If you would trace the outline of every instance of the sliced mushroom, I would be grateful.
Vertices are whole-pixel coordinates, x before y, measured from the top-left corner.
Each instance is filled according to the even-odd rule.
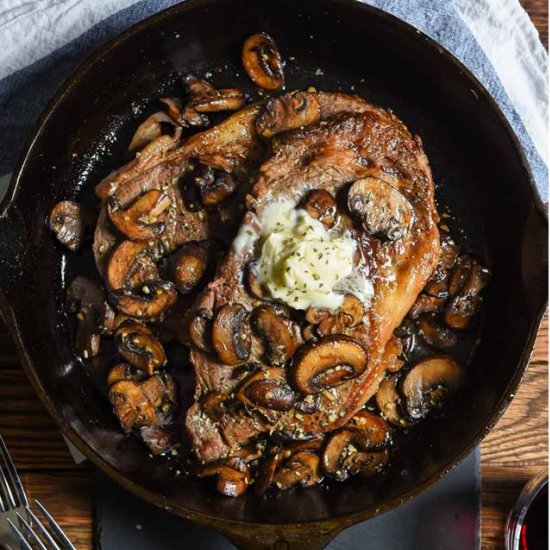
[[[458,255],[459,247],[450,237],[443,236],[441,239],[441,248],[439,260],[437,267],[423,290],[428,294],[441,298],[447,298],[449,294],[448,285],[450,272],[454,265]]]
[[[387,449],[380,451],[357,452],[351,453],[343,460],[342,469],[349,472],[352,475],[358,474],[364,477],[370,477],[381,472],[387,464],[389,460],[389,453]]]
[[[77,251],[85,239],[91,234],[95,221],[95,215],[78,203],[71,201],[63,201],[56,204],[50,213],[49,222],[49,227],[55,234],[58,240],[71,251]]]
[[[166,113],[159,111],[148,117],[144,122],[139,125],[134,134],[128,148],[130,152],[141,150],[144,146],[158,138],[162,135],[170,132],[174,126],[174,122]]]
[[[286,490],[294,485],[299,484],[304,487],[311,487],[321,482],[322,478],[320,471],[320,461],[319,456],[315,453],[307,451],[303,451],[292,454],[287,460],[282,462],[274,473],[273,478],[273,484],[280,490]]]
[[[470,276],[472,270],[476,262],[472,257],[465,255],[458,258],[451,275],[449,282],[449,293],[451,297],[456,296],[463,287]]]
[[[343,335],[339,336],[326,336],[316,341],[305,344],[296,354],[290,375],[293,385],[301,391],[307,394],[316,393],[338,385],[363,373],[367,366],[367,354],[361,345],[353,339]]]
[[[212,342],[212,314],[209,310],[202,308],[197,311],[192,317],[189,324],[189,335],[193,344],[202,351],[208,353],[212,353],[213,349]]]
[[[320,109],[319,104],[314,94],[300,91],[295,91],[279,97],[269,99],[256,122],[256,128],[258,133],[265,138],[270,138],[279,133],[317,123],[320,119]]]
[[[382,417],[393,425],[401,428],[405,428],[413,425],[408,420],[404,418],[400,405],[401,397],[396,389],[396,385],[398,381],[398,376],[394,375],[383,379],[375,395],[375,399],[377,406],[381,413]]]
[[[161,98],[160,101],[168,107],[168,115],[176,124],[185,128],[200,128],[208,126],[209,122],[209,118],[205,114],[199,113],[192,107],[190,106],[183,107],[182,100],[178,98]]]
[[[78,324],[75,339],[75,348],[78,354],[85,359],[93,357],[99,353],[100,345],[100,335],[109,333],[112,329],[114,321],[114,311],[105,301],[103,293],[99,286],[91,280],[82,276],[77,276],[68,287],[66,295],[66,306],[68,311],[76,314]]]
[[[107,388],[109,388],[117,382],[121,380],[133,380],[137,382],[142,382],[145,376],[145,373],[139,371],[135,372],[130,364],[124,363],[118,363],[110,370],[107,379]]]
[[[282,308],[272,305],[262,305],[254,309],[252,316],[252,325],[256,333],[263,339],[267,349],[267,357],[270,363],[274,365],[281,365],[290,360],[299,346],[302,342],[299,328],[297,324],[284,314]]]
[[[230,458],[224,464],[219,474],[216,486],[218,492],[224,495],[234,497],[240,496],[247,490],[251,480],[251,476],[249,467],[242,459],[236,458]]]
[[[292,409],[297,400],[297,394],[288,386],[284,369],[278,368],[269,368],[257,371],[253,373],[244,380],[235,397],[246,406],[252,410],[259,408],[276,411],[287,411]]]
[[[237,188],[237,183],[235,179],[231,174],[225,173],[217,174],[212,184],[207,186],[201,186],[200,191],[201,200],[203,205],[209,207],[213,207],[218,205],[234,194]]]
[[[332,196],[328,191],[322,189],[320,190],[313,190],[309,192],[299,205],[299,207],[304,209],[312,217],[319,220],[329,229],[333,227],[335,223],[337,206],[336,202]]]
[[[472,320],[479,308],[481,301],[481,292],[489,282],[490,274],[488,270],[480,265],[475,259],[471,263],[471,267],[460,289],[455,292],[451,300],[446,307],[444,314],[444,318],[445,322],[449,327],[461,330],[466,329],[470,326]],[[453,282],[454,274],[450,284],[450,292],[454,292]]]
[[[367,177],[354,182],[348,192],[348,209],[358,218],[367,234],[382,237],[393,241],[401,239],[408,234],[413,220],[414,212],[410,203],[400,192],[387,182],[375,177]]]
[[[115,338],[119,352],[130,364],[152,376],[155,370],[163,366],[166,362],[166,357],[163,347],[148,328],[143,325],[136,323],[128,323],[117,329]]]
[[[161,422],[166,423],[175,405],[176,393],[176,388],[173,379],[170,375],[163,373],[162,376],[159,374],[154,375],[141,382],[141,387],[148,400],[154,405],[158,412],[163,417]]]
[[[131,380],[120,380],[112,385],[109,390],[109,398],[113,406],[116,415],[124,431],[128,432],[134,427],[140,427],[154,425],[156,418],[156,413],[155,408],[146,396],[138,382]]]
[[[418,319],[419,333],[428,344],[439,349],[445,349],[455,346],[457,342],[457,336],[453,331],[439,324],[430,316],[423,316]]]
[[[158,278],[158,271],[154,262],[149,255],[149,243],[128,241],[122,241],[114,250],[107,266],[106,277],[109,287],[113,290],[117,290],[125,288],[133,288],[139,285],[143,285]]]
[[[364,313],[364,308],[361,301],[355,296],[350,294],[346,294],[340,307],[335,311],[324,308],[316,308],[312,306],[306,311],[306,320],[313,324],[318,324],[317,331],[319,335],[324,336],[332,334],[342,334],[346,328],[352,328],[358,325],[362,320]]]
[[[362,443],[362,448],[372,450],[378,450],[387,447],[391,442],[390,428],[384,419],[378,415],[365,410],[361,410],[354,415],[346,425],[347,428],[353,428],[361,431],[361,437],[366,438]]]
[[[403,341],[398,336],[393,336],[387,343],[384,352],[383,359],[382,359],[385,365],[386,371],[393,373],[398,372],[403,367],[404,363],[403,357],[404,351]]]
[[[401,385],[402,403],[403,409],[409,419],[415,421],[425,417],[433,408],[441,406],[444,400],[459,387],[462,377],[462,370],[451,356],[436,356],[422,360],[415,366],[402,378]]]
[[[132,205],[127,208],[123,208],[116,204],[115,196],[111,196],[107,203],[107,209],[110,219],[117,229],[129,238],[136,241],[153,240],[157,238],[164,232],[165,226],[164,219],[171,204],[171,199],[156,188],[140,196]]]
[[[284,85],[283,65],[279,51],[275,42],[267,33],[260,33],[251,36],[245,41],[242,51],[242,62],[246,72],[253,82],[260,87],[269,90],[280,90]]]
[[[445,304],[446,299],[435,296],[422,293],[418,295],[418,296],[415,302],[409,311],[407,316],[412,319],[416,319],[425,314],[441,312]]]
[[[184,78],[184,83],[186,87],[189,98],[189,106],[199,113],[213,112],[229,110],[237,110],[243,107],[244,103],[244,97],[241,91],[237,89],[216,89],[209,83],[192,75],[189,75]]]
[[[131,317],[142,319],[146,319],[158,317],[169,309],[175,302],[177,298],[177,292],[174,285],[171,282],[159,280],[146,285],[140,290],[112,291],[111,296],[119,310],[123,313]]]
[[[251,338],[249,320],[249,314],[241,304],[227,304],[218,311],[213,323],[212,332],[212,343],[221,361],[228,365],[235,365],[240,364],[246,361],[250,355],[251,343]]]
[[[302,329],[302,336],[304,340],[308,342],[316,340],[319,336],[317,332],[317,325],[307,323]]]
[[[177,251],[168,258],[167,265],[168,278],[173,281],[178,291],[183,294],[188,293],[197,287],[203,279],[208,267],[208,251],[207,246],[203,243],[195,241],[190,241],[181,246]]]

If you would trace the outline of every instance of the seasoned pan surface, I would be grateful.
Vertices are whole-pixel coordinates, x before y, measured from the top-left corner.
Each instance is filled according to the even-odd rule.
[[[425,36],[391,16],[352,0],[189,0],[143,22],[103,47],[93,58],[82,65],[51,102],[34,131],[0,215],[0,282],[2,311],[15,338],[26,369],[38,393],[67,435],[92,461],[133,492],[180,515],[217,526],[241,543],[261,547],[283,532],[290,544],[315,544],[348,525],[391,509],[440,478],[479,443],[507,406],[524,372],[546,299],[546,266],[540,252],[546,248],[546,225],[525,160],[507,123],[481,85],[450,55]],[[43,224],[53,204],[67,198],[94,204],[93,185],[127,159],[126,146],[137,123],[154,110],[157,97],[178,93],[178,75],[192,72],[207,75],[216,87],[236,87],[255,94],[240,64],[240,48],[247,35],[264,30],[275,38],[286,61],[287,89],[314,86],[322,90],[354,92],[373,102],[393,109],[414,133],[420,134],[433,169],[438,204],[457,218],[449,227],[463,247],[478,254],[494,270],[493,282],[487,291],[477,350],[470,356],[466,381],[441,416],[423,424],[407,435],[387,472],[378,478],[286,492],[262,499],[251,492],[235,500],[216,495],[205,483],[176,476],[170,458],[152,459],[137,440],[123,436],[104,399],[90,381],[90,372],[77,361],[71,349],[70,322],[63,310],[64,289],[76,273],[94,273],[91,252],[64,253]]]

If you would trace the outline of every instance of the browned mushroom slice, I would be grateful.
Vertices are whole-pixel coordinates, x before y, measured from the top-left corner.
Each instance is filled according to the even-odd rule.
[[[400,405],[401,397],[396,388],[398,377],[394,375],[384,379],[381,383],[375,395],[375,399],[377,406],[381,413],[382,417],[393,425],[402,428],[408,427],[412,424],[408,420],[404,418]]]
[[[327,191],[322,189],[320,190],[313,190],[309,192],[299,205],[299,207],[307,211],[310,216],[320,221],[329,229],[333,227],[335,223],[337,206],[335,201],[331,194]]]
[[[191,106],[186,106],[184,109],[181,99],[177,98],[161,98],[160,101],[168,107],[168,115],[176,124],[185,128],[199,128],[207,126],[210,122],[208,118],[205,114],[199,113]]]
[[[155,424],[156,414],[155,408],[152,403],[148,400],[139,383],[132,380],[120,380],[112,385],[109,390],[109,398],[113,406],[115,414],[125,432],[129,431],[134,427],[141,427]]]
[[[384,351],[383,360],[385,364],[386,371],[393,373],[398,372],[403,367],[404,363],[403,357],[404,351],[403,341],[398,336],[393,336],[387,343]]]
[[[197,311],[192,317],[189,323],[189,335],[193,344],[202,351],[208,353],[212,353],[213,349],[212,344],[212,314],[209,310],[202,308]]]
[[[285,490],[299,483],[302,487],[311,487],[321,482],[322,478],[320,471],[320,460],[318,455],[312,452],[303,451],[292,454],[288,459],[283,462],[275,472],[273,478],[273,482],[278,489]]]
[[[453,297],[446,307],[444,314],[444,318],[445,322],[449,327],[461,330],[466,329],[470,326],[472,320],[479,308],[481,301],[481,292],[489,282],[490,274],[488,270],[480,265],[477,261],[473,260],[470,271],[465,280],[462,286]]]
[[[242,63],[248,75],[255,84],[262,88],[270,90],[276,90],[281,89],[284,85],[283,63],[279,51],[275,42],[268,34],[260,33],[251,36],[245,41],[242,51]]]
[[[470,274],[476,262],[472,257],[465,255],[458,258],[451,275],[449,282],[449,293],[451,297],[456,296],[463,287],[470,276]]]
[[[420,293],[415,302],[409,311],[408,316],[412,319],[416,319],[422,315],[430,313],[436,313],[442,310],[445,304],[445,298],[441,298],[436,296]]]
[[[77,251],[93,227],[95,220],[95,215],[90,211],[81,206],[80,204],[72,201],[63,201],[56,204],[50,213],[49,222],[49,227],[55,234],[58,240],[71,251]]]
[[[169,132],[168,127],[174,127],[174,122],[166,113],[159,111],[148,117],[144,122],[139,125],[134,134],[128,148],[130,152],[138,151],[151,142],[158,138],[162,135]]]
[[[401,382],[401,393],[403,397],[402,406],[408,418],[415,421],[425,417],[432,409],[441,405],[444,400],[458,388],[462,378],[462,370],[451,356],[435,356],[421,361],[404,376]]]
[[[264,340],[267,350],[267,357],[270,363],[274,365],[281,365],[290,360],[299,346],[302,342],[299,328],[297,324],[285,315],[281,308],[273,305],[262,305],[254,309],[252,316],[252,325],[256,333]]]
[[[251,480],[251,476],[249,467],[242,459],[236,458],[229,458],[224,464],[219,473],[216,487],[218,492],[224,495],[234,497],[240,496],[247,490]]]
[[[246,406],[253,410],[259,407],[265,409],[277,411],[286,411],[291,409],[297,401],[297,395],[288,385],[286,379],[285,370],[281,368],[267,368],[253,373],[244,380],[235,397]]]
[[[453,267],[457,258],[459,247],[449,236],[443,236],[441,239],[440,254],[438,265],[424,289],[424,292],[436,297],[447,298],[449,294],[448,285],[450,271]]]
[[[152,403],[163,418],[163,423],[166,423],[174,406],[176,397],[176,389],[174,381],[170,375],[163,373],[162,376],[158,374],[149,377],[141,383],[141,387],[148,400]]]
[[[109,331],[114,317],[114,313],[110,306],[105,302],[103,292],[97,284],[86,277],[78,276],[72,281],[67,290],[66,297],[66,306],[68,311],[76,314],[78,324],[75,339],[75,347],[78,354],[85,359],[96,356],[100,348],[100,335]]]
[[[457,342],[457,336],[453,331],[439,324],[431,316],[422,316],[418,321],[419,333],[428,344],[439,349],[445,349],[455,346]]]
[[[317,331],[319,335],[324,336],[331,334],[340,334],[344,332],[346,328],[352,328],[358,325],[361,321],[364,314],[364,309],[360,300],[356,297],[350,294],[346,294],[340,307],[335,311],[323,308],[310,307],[306,312],[306,320],[311,323],[318,324]]]
[[[255,492],[260,495],[264,494],[268,489],[272,483],[278,465],[282,457],[278,452],[274,452],[260,463],[255,480]]]
[[[279,133],[290,130],[317,123],[320,119],[320,109],[319,104],[314,94],[300,91],[295,91],[279,97],[269,99],[256,122],[256,128],[258,133],[265,138],[270,138]]]
[[[142,291],[115,291],[110,294],[121,312],[131,317],[142,319],[157,317],[169,309],[175,302],[177,298],[177,292],[174,285],[167,281],[156,281],[143,287]]]
[[[159,237],[164,231],[165,227],[164,218],[167,211],[171,204],[171,199],[156,188],[140,196],[132,205],[125,209],[116,204],[114,196],[109,199],[107,209],[110,219],[117,229],[129,238],[136,241],[153,240]]]
[[[126,363],[118,363],[109,371],[107,379],[107,388],[110,388],[112,385],[121,380],[133,380],[137,382],[141,382],[146,374],[139,372],[135,373],[130,365]]]
[[[358,474],[364,477],[369,477],[381,472],[387,464],[389,459],[389,453],[387,449],[380,451],[370,451],[366,452],[362,451],[356,452],[352,452],[342,461],[342,469],[349,472],[352,475]]]
[[[237,188],[237,183],[234,177],[231,174],[224,173],[217,175],[211,185],[205,186],[201,186],[200,190],[201,200],[203,205],[209,207],[213,207],[218,205],[234,194]]]
[[[319,336],[317,332],[317,326],[313,324],[306,324],[302,329],[302,336],[304,340],[308,342],[316,340]]]
[[[396,189],[388,183],[375,177],[366,177],[355,182],[348,191],[348,207],[351,213],[355,215],[369,235],[379,236],[392,240],[398,240],[408,234],[414,215],[413,209],[409,201]]]
[[[167,268],[168,276],[174,283],[177,289],[180,293],[185,294],[189,292],[199,285],[203,278],[208,266],[208,251],[206,246],[200,242],[193,241],[184,244],[172,255],[167,259]]]
[[[341,336],[328,336],[302,346],[296,354],[290,375],[295,387],[306,394],[312,394],[338,385],[363,373],[367,366],[367,354],[361,345],[353,339],[343,335]]]
[[[359,451],[358,446],[361,442],[360,437],[360,431],[343,428],[335,431],[329,436],[324,449],[322,457],[322,462],[325,473],[339,481],[343,481],[349,477],[350,471],[343,467],[343,461],[351,454]]]
[[[149,255],[149,244],[142,242],[122,241],[114,251],[107,266],[106,277],[109,287],[113,290],[117,290],[125,288],[132,288],[139,285],[144,285],[146,282],[158,279],[158,271],[155,264]]]
[[[251,344],[251,337],[248,317],[248,313],[242,305],[238,304],[227,304],[218,311],[212,327],[212,343],[221,361],[228,365],[236,365],[245,362],[248,358],[250,354]]]
[[[216,89],[209,83],[192,75],[189,75],[184,78],[184,83],[186,87],[189,98],[189,106],[199,113],[214,112],[228,110],[237,110],[243,107],[244,103],[244,97],[241,91],[237,89]]]
[[[117,330],[115,338],[119,352],[130,364],[151,376],[155,370],[162,366],[166,363],[166,358],[164,350],[162,346],[147,327],[136,323],[128,323]]]
[[[362,435],[365,439],[361,446],[365,449],[376,450],[384,448],[391,443],[390,429],[385,420],[378,415],[362,409],[351,418],[346,427],[353,428],[360,430]]]

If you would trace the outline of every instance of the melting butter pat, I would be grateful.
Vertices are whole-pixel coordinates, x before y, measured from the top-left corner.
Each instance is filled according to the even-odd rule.
[[[262,220],[262,239],[261,250],[257,265],[258,276],[273,298],[280,300],[296,309],[305,310],[311,306],[337,309],[342,303],[344,294],[334,291],[338,284],[352,273],[355,243],[349,234],[338,229],[327,230],[321,222],[313,218],[304,210],[295,208],[291,202],[278,202],[266,207]]]

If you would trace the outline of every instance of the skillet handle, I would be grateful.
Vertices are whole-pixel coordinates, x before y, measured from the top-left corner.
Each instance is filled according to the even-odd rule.
[[[226,524],[222,527],[216,526],[218,530],[240,550],[322,550],[334,537],[351,524],[337,525],[335,521],[330,527],[320,526],[316,524],[302,524],[298,526],[278,525],[264,525]]]

